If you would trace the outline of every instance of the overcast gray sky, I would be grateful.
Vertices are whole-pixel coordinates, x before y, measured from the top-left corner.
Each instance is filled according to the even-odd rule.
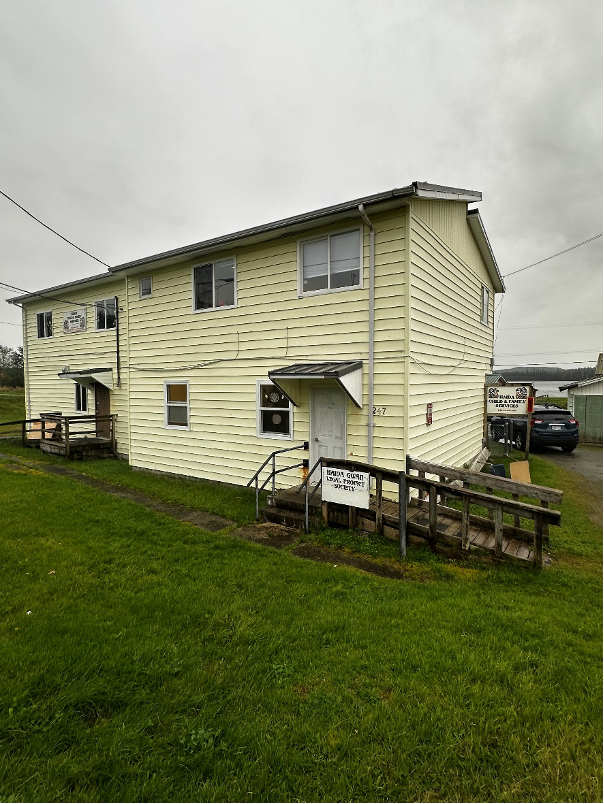
[[[0,189],[77,244],[111,265],[418,180],[483,191],[480,208],[501,272],[505,275],[602,232],[602,22],[600,0],[320,0],[102,0],[0,0]],[[582,361],[593,365],[602,342],[602,315],[602,238],[508,279],[496,345],[497,365]],[[102,266],[66,245],[0,196],[0,280],[31,291],[101,272]],[[14,347],[22,343],[18,309],[1,304],[0,342]]]

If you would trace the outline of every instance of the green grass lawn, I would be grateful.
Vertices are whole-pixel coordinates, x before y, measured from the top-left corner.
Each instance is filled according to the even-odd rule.
[[[5,422],[21,420],[25,418],[25,406],[23,389],[14,390],[8,388],[0,387],[0,423]]]
[[[448,561],[412,547],[408,559],[422,570],[405,582],[382,579],[337,566],[312,563],[222,534],[210,534],[65,478],[0,462],[0,608],[0,799],[7,801],[588,801],[601,800],[601,535],[586,510],[579,480],[539,457],[530,457],[533,481],[565,489],[562,528],[552,528],[553,566],[546,571]],[[182,493],[189,504],[208,505],[196,481],[175,481],[132,471],[124,464],[108,461],[79,465],[80,470],[172,500]],[[391,546],[332,529],[314,537],[327,543],[385,554]],[[212,504],[218,509],[231,499],[231,519],[248,519],[240,489],[221,489]],[[38,451],[14,449],[40,461]]]

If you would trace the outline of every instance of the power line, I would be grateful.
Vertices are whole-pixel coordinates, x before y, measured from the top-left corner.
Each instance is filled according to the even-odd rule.
[[[57,301],[68,305],[72,307],[77,306],[96,308],[98,304],[92,303],[73,300],[68,300],[55,297],[43,292],[34,292],[25,290],[25,289],[10,285],[4,282],[0,281],[0,286],[13,291],[17,291],[37,297],[54,301]]]
[[[499,357],[508,356],[512,356],[516,355],[521,356],[525,356],[531,354],[543,354],[547,355],[556,354],[565,354],[588,353],[599,353],[600,347],[592,349],[585,349],[579,350],[579,349],[563,351],[559,351],[545,352],[537,351],[526,353],[507,353],[499,355]]]
[[[593,368],[593,366],[585,366],[586,361],[558,361],[554,362],[545,362],[526,364],[515,364],[511,366],[497,366],[497,370],[500,371],[513,368],[538,368],[544,366],[574,365],[581,365],[587,368]]]
[[[604,232],[597,235],[557,253],[525,267],[509,273],[503,276],[503,278],[507,278],[513,275],[532,267],[534,267],[545,262],[563,254],[573,250],[603,236]]]
[[[1,324],[16,326],[21,326],[21,324],[15,323],[14,322],[0,321],[0,325]]]
[[[2,191],[0,189],[0,194],[45,228],[76,249],[86,255],[90,257],[109,269],[110,266],[98,258],[75,244],[43,222],[22,206],[12,198]]]
[[[501,328],[500,327],[500,331],[505,331],[515,329],[547,328],[570,327],[578,326],[597,325],[602,325],[603,321],[596,321],[592,322],[566,323],[544,325],[535,325],[513,326]]]

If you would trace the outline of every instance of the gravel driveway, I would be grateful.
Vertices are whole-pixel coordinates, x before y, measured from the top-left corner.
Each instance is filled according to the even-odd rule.
[[[602,447],[579,445],[573,453],[565,453],[554,447],[541,447],[535,454],[545,458],[562,467],[578,474],[602,486],[603,479],[603,469],[602,462],[603,458]]]
[[[587,446],[581,445],[573,453],[564,453],[553,447],[543,447],[535,454],[575,474],[577,487],[581,492],[582,501],[586,511],[590,517],[600,528],[603,524],[602,447],[598,446]]]

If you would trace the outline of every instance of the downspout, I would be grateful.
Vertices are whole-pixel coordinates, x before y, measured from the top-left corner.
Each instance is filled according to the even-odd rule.
[[[24,305],[15,305],[21,307],[22,315],[23,354],[24,372],[24,381],[26,400],[26,417],[27,419],[31,418],[31,403],[29,378],[28,347],[27,316],[27,312]]]
[[[114,296],[115,304],[116,328],[115,326],[116,334],[116,366],[117,378],[116,387],[119,388],[121,384],[120,369],[120,351],[119,328],[119,310],[118,297]]]
[[[370,241],[369,268],[369,320],[368,343],[368,422],[367,445],[367,463],[371,465],[373,458],[374,401],[374,341],[375,319],[375,230],[365,211],[363,204],[359,204],[358,209],[363,220],[369,229]]]

